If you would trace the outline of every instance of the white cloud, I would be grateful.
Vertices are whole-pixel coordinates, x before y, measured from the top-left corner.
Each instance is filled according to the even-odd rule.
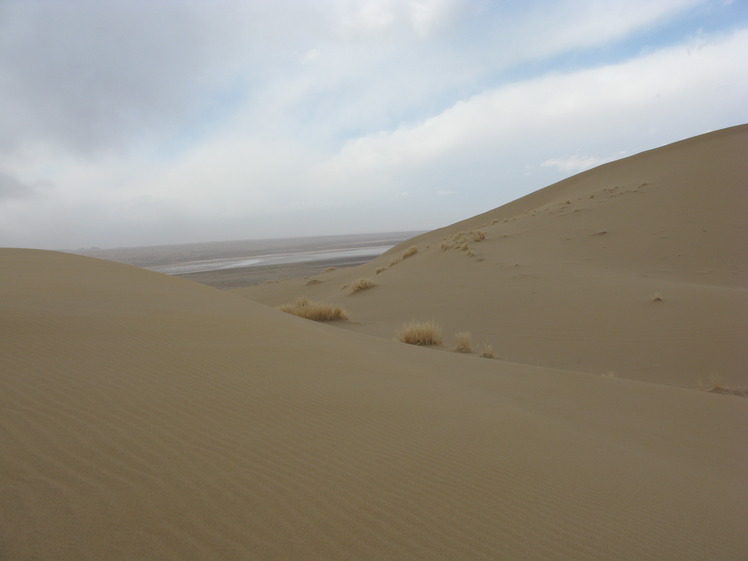
[[[434,227],[481,212],[622,152],[633,152],[748,119],[748,83],[741,54],[748,51],[747,30],[724,38],[689,27],[690,43],[658,51],[655,43],[642,42],[641,54],[625,62],[567,72],[545,66],[554,57],[592,46],[604,47],[637,31],[643,32],[708,0],[613,0],[605,3],[577,0],[502,3],[455,0],[323,0],[313,3],[279,0],[273,3],[220,0],[217,9],[196,1],[159,4],[145,14],[133,3],[76,0],[45,11],[37,0],[0,2],[0,122],[0,243],[48,246],[115,245],[171,241]],[[60,65],[47,74],[52,49]]]

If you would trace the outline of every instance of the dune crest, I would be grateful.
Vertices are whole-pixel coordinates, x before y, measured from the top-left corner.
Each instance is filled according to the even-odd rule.
[[[312,287],[293,281],[236,290],[238,294],[273,306],[298,294],[346,305],[352,321],[340,327],[389,338],[401,323],[426,316],[438,322],[447,332],[470,331],[476,341],[491,344],[499,356],[510,361],[597,374],[612,372],[619,377],[697,389],[716,374],[730,387],[748,388],[748,276],[748,190],[744,189],[748,178],[748,124],[703,135],[604,165],[572,177],[489,212],[409,240],[368,264],[339,272]],[[379,288],[354,300],[336,291],[336,286],[375,273]],[[411,245],[419,252],[393,268],[386,265]]]

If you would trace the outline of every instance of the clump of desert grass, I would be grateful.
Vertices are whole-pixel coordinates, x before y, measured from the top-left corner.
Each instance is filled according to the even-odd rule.
[[[415,246],[411,246],[403,252],[402,256],[402,260],[410,257],[414,255],[418,252],[418,248]]]
[[[388,269],[386,268],[388,267],[381,267],[376,269],[375,274],[379,274]]]
[[[350,286],[351,291],[349,292],[352,294],[375,287],[377,283],[371,279],[367,278],[359,278],[353,282]]]
[[[311,286],[315,285],[323,283],[322,282],[322,281],[318,279],[312,279],[305,283],[307,286]]]
[[[425,346],[442,345],[442,336],[440,327],[433,321],[417,321],[413,320],[403,325],[396,333],[397,339],[401,342],[414,345]]]
[[[320,322],[342,320],[349,319],[345,310],[339,306],[309,301],[305,296],[300,296],[295,302],[282,305],[277,308],[281,311],[304,318]]]
[[[471,333],[467,331],[455,333],[455,351],[462,353],[473,353],[472,344],[472,337]]]
[[[471,242],[477,243],[486,239],[486,235],[484,231],[480,230],[471,230],[467,231],[462,231],[454,234],[450,241],[446,238],[441,241],[440,248],[443,252],[453,248],[458,250],[467,252],[470,257],[476,256],[469,244]]]
[[[496,356],[491,345],[489,344],[484,344],[481,352],[478,357],[492,359],[496,358]]]
[[[418,248],[415,246],[411,246],[402,253],[399,257],[395,258],[390,262],[389,267],[395,266],[400,263],[404,260],[414,255],[418,252]]]
[[[662,295],[660,292],[656,292],[652,297],[652,302],[663,302],[664,300]]]
[[[736,396],[745,398],[748,397],[748,388],[744,387],[740,388],[732,387],[726,384],[720,374],[714,372],[710,374],[709,382],[705,384],[702,379],[699,382],[699,387],[702,391],[719,394]]]

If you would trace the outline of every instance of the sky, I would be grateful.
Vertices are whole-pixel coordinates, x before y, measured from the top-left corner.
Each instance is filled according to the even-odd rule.
[[[748,0],[0,0],[0,246],[69,249],[434,229],[482,213],[591,167],[702,133],[748,122]]]

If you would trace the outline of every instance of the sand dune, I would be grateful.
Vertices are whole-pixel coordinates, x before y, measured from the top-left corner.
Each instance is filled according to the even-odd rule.
[[[694,388],[715,378],[732,387],[748,387],[748,218],[748,159],[748,126],[740,126],[683,141],[590,170],[482,215],[412,239],[365,266],[314,277],[322,283],[309,285],[306,279],[243,289],[236,292],[274,306],[300,295],[345,306],[352,318],[345,328],[390,338],[400,324],[412,319],[434,319],[443,327],[450,346],[452,333],[469,330],[477,342],[488,342],[505,360]],[[340,288],[362,276],[375,279],[378,287],[352,296]],[[411,245],[417,247],[419,253],[390,268],[389,263]]]
[[[303,289],[339,299],[359,320],[325,325],[284,314],[239,295],[120,264],[60,253],[14,249],[0,249],[0,554],[2,560],[200,559],[245,560],[527,559],[532,560],[745,559],[748,542],[743,523],[748,517],[747,450],[748,400],[678,387],[628,380],[617,338],[628,329],[634,364],[655,381],[686,385],[671,364],[677,323],[684,330],[678,351],[696,357],[695,345],[720,325],[729,342],[738,338],[739,316],[710,309],[713,304],[737,306],[745,270],[740,259],[699,249],[675,260],[677,215],[657,231],[643,211],[636,229],[624,207],[642,208],[669,200],[670,176],[650,158],[663,153],[681,166],[704,144],[731,161],[730,146],[746,142],[743,128],[676,145],[632,161],[652,173],[625,184],[623,163],[602,167],[616,185],[602,183],[590,172],[476,219],[413,240],[419,252],[376,276],[373,271],[404,251],[404,247],[357,271],[333,271]],[[425,314],[419,303],[446,326],[489,337],[503,356],[524,337],[516,358],[538,346],[534,360],[511,362],[405,345],[392,340],[391,327],[402,317]],[[585,339],[599,361],[609,351],[618,379],[588,374],[555,352]],[[717,185],[690,215],[703,217],[707,206],[724,214],[711,233],[681,233],[720,242],[737,227],[728,218],[740,201],[737,192],[725,209]],[[487,239],[469,244],[475,252],[438,248],[442,239],[481,228]],[[642,346],[642,317],[651,337],[659,336],[662,362],[649,364]],[[371,270],[379,285],[350,296],[339,285]],[[263,286],[268,300],[292,295],[302,282]],[[617,197],[583,198],[593,186],[634,191]],[[645,254],[629,249],[630,240],[647,240],[659,249]],[[504,313],[517,320],[529,313],[512,336]],[[555,227],[558,235],[535,232],[537,223]],[[682,325],[699,301],[703,314]],[[596,321],[608,312],[620,313],[602,327]],[[663,302],[650,301],[654,289],[663,292]],[[607,303],[619,290],[622,302]]]

